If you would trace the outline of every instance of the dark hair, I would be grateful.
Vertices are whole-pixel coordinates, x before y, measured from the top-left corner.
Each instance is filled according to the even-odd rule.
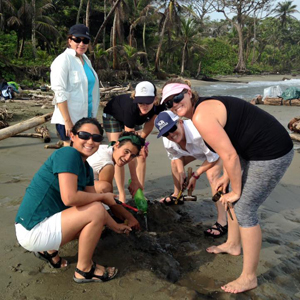
[[[98,128],[100,135],[104,136],[103,135],[103,130],[101,125],[96,118],[83,118],[79,120],[78,120],[72,128],[71,132],[72,132],[75,136],[77,133],[84,124],[92,124],[94,125]],[[73,143],[71,140],[71,145],[72,147]]]
[[[120,147],[127,143],[127,142],[131,142],[138,150],[138,154],[143,146],[145,145],[145,139],[141,137],[135,132],[129,132],[126,131],[122,132],[118,139],[119,143],[119,146],[117,147]]]

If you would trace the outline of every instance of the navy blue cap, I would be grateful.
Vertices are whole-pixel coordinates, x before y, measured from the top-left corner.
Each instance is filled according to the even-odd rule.
[[[169,131],[177,122],[179,119],[179,117],[170,111],[164,111],[159,113],[155,120],[155,125],[158,130],[159,130],[159,134],[157,135],[157,139],[158,138]]]
[[[69,35],[71,35],[77,37],[84,37],[90,39],[90,35],[88,27],[82,24],[76,24],[71,27],[69,31]]]

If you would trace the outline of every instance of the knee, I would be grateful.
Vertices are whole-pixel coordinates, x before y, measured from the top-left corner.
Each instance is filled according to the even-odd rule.
[[[97,193],[104,193],[111,192],[113,191],[113,187],[112,184],[107,181],[95,181],[95,189]]]
[[[101,202],[92,202],[89,207],[87,212],[90,216],[92,220],[98,221],[106,218],[106,210]]]

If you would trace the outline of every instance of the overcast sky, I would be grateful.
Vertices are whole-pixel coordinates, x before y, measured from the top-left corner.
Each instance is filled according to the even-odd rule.
[[[225,19],[224,15],[221,13],[215,12],[211,14],[209,14],[209,15],[212,20],[216,20]],[[300,11],[300,5],[298,0],[296,1],[294,0],[293,3],[293,5],[297,5],[297,10]],[[300,19],[300,13],[294,13],[293,16],[297,18],[299,21]],[[285,2],[285,0],[279,1],[278,0],[274,2],[277,2],[275,3],[281,2],[281,3]],[[274,4],[274,8],[276,5],[277,4]]]

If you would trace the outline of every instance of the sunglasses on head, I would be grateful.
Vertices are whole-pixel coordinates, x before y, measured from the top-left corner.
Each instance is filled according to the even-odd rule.
[[[175,124],[170,130],[163,134],[161,135],[164,137],[166,137],[170,134],[168,133],[172,133],[176,131],[177,129],[177,125]]]
[[[171,109],[173,106],[174,101],[175,103],[179,103],[184,98],[184,94],[188,91],[185,90],[180,93],[172,97],[173,98],[165,102],[166,107],[169,109]]]
[[[89,44],[90,40],[87,38],[74,37],[70,37],[70,39],[74,41],[74,42],[78,44],[82,42],[85,44]]]
[[[77,132],[78,137],[83,140],[89,140],[91,137],[93,141],[96,142],[100,143],[103,140],[103,136],[99,134],[92,134],[88,132],[82,131],[78,131],[80,132]]]

